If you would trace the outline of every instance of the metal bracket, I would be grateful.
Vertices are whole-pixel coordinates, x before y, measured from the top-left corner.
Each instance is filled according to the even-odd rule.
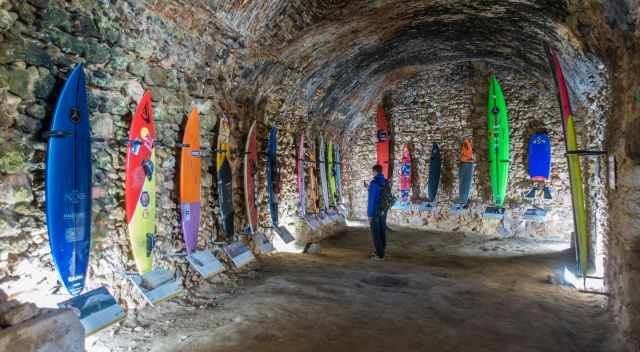
[[[584,150],[576,150],[574,151],[567,151],[566,154],[567,155],[590,156],[599,156],[606,155],[608,151]]]
[[[73,135],[73,132],[69,131],[57,131],[53,130],[51,131],[47,131],[42,133],[43,138],[47,139],[50,138],[64,137],[68,137]]]

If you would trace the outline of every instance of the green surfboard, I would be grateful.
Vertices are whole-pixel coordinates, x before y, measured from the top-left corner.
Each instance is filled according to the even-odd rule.
[[[333,207],[337,207],[337,201],[336,203],[337,196],[336,189],[334,159],[334,155],[333,144],[330,140],[327,146],[327,165],[328,163],[327,172],[327,177],[329,185],[329,189],[330,205]]]
[[[498,208],[504,208],[504,204],[508,179],[509,165],[510,159],[508,114],[505,100],[503,92],[495,76],[492,75],[489,86],[488,97],[488,114],[487,118],[488,140],[488,151],[489,169],[494,205]]]

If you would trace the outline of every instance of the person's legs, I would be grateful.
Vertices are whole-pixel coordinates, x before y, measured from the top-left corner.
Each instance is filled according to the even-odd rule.
[[[383,216],[383,225],[386,230],[393,231],[387,224],[387,220],[388,210],[384,212],[382,216]]]
[[[371,223],[371,227],[372,237],[376,253],[377,256],[381,258],[384,256],[384,249],[381,234],[383,223],[383,216],[377,216],[372,219]]]
[[[385,253],[386,247],[386,222],[385,218],[381,218],[380,231],[380,237],[382,250],[381,253],[378,253],[379,257],[383,258]]]

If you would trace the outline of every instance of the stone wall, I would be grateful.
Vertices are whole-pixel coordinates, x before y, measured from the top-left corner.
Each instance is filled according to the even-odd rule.
[[[606,275],[611,295],[611,308],[627,344],[626,351],[640,351],[640,300],[637,293],[640,289],[640,230],[640,140],[638,136],[640,129],[640,100],[637,93],[640,86],[640,51],[637,46],[627,53],[619,53],[621,63],[618,69],[620,79],[612,83],[615,94],[615,104],[612,110],[611,125],[608,134],[608,147],[610,154],[616,158],[615,179],[615,189],[610,190],[609,203],[610,210],[609,223],[608,257],[606,264]]]
[[[179,221],[177,163],[182,128],[193,105],[201,114],[201,135],[204,146],[215,145],[218,117],[224,112],[231,116],[233,147],[242,149],[251,121],[258,121],[259,148],[263,148],[269,127],[277,126],[283,187],[280,218],[301,233],[307,229],[295,221],[295,137],[304,130],[305,107],[300,101],[300,90],[295,87],[296,73],[286,66],[252,52],[238,34],[215,19],[210,8],[197,1],[188,6],[171,1],[144,2],[136,1],[0,1],[0,134],[4,142],[0,148],[0,282],[11,294],[41,300],[49,297],[49,291],[58,286],[50,256],[44,212],[44,178],[46,143],[40,134],[49,128],[57,97],[66,77],[76,63],[84,63],[89,95],[90,121],[93,136],[107,139],[106,143],[93,143],[93,248],[87,288],[106,285],[125,308],[137,307],[143,301],[120,274],[135,269],[130,250],[124,212],[124,172],[126,148],[115,141],[127,137],[132,114],[145,89],[152,90],[157,136],[161,145],[157,150],[158,204],[158,241],[153,265],[177,270],[188,289],[202,280],[188,265],[183,256],[184,245]],[[213,159],[205,159],[202,168],[202,216],[199,248],[219,249],[222,239],[215,186]],[[233,160],[236,233],[241,234],[246,224],[242,178],[242,158],[240,154]],[[264,160],[259,161],[259,193],[261,226],[271,236],[265,189]],[[233,280],[233,273],[219,276],[220,281]]]
[[[411,197],[415,205],[425,200],[431,146],[433,142],[439,143],[443,160],[437,212],[431,213],[418,211],[415,207],[410,210],[392,210],[388,218],[391,223],[428,227],[444,230],[472,232],[496,235],[497,220],[483,218],[482,213],[492,200],[488,170],[486,143],[487,90],[489,74],[495,73],[505,93],[510,124],[511,161],[506,201],[507,215],[499,230],[504,235],[528,236],[538,239],[556,239],[569,240],[573,229],[571,201],[562,125],[553,81],[535,76],[503,66],[496,66],[478,62],[435,66],[416,74],[414,78],[402,81],[387,90],[382,100],[391,128],[394,164],[393,185],[397,192],[399,184],[399,168],[403,144],[411,144],[414,177]],[[551,209],[544,223],[524,222],[521,217],[532,202],[524,197],[533,184],[528,178],[527,149],[529,136],[536,131],[547,131],[552,143],[552,164],[550,182],[553,199]],[[369,113],[369,119],[353,135],[355,149],[348,160],[350,175],[349,189],[351,205],[358,217],[366,217],[366,191],[362,183],[370,178],[370,166],[376,163],[375,144],[375,108]],[[473,140],[476,163],[469,211],[461,216],[448,213],[458,196],[458,164],[460,156],[460,146],[463,136]],[[603,142],[605,121],[586,110],[579,119],[577,125],[581,145],[601,146]],[[594,191],[603,190],[603,183],[589,182]],[[592,174],[590,162],[585,160],[583,166],[587,175]],[[592,198],[601,205],[607,203],[604,198]],[[607,173],[601,172],[596,179]]]

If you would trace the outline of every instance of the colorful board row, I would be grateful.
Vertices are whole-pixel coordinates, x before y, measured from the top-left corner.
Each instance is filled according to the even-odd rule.
[[[487,143],[489,171],[494,206],[503,212],[507,186],[510,157],[509,152],[509,131],[507,110],[503,92],[495,76],[492,76],[489,83],[487,128],[488,136]],[[537,181],[544,181],[548,179],[550,171],[551,150],[549,138],[546,134],[535,134],[530,137],[529,148],[529,174],[531,179]],[[466,206],[471,186],[471,181],[473,173],[473,149],[470,139],[464,138],[462,142],[459,170],[459,196],[457,204],[461,206]],[[380,105],[377,116],[377,133],[378,140],[376,147],[378,164],[382,165],[385,178],[390,173],[389,166],[389,137],[388,124]],[[442,157],[438,143],[433,143],[430,155],[428,181],[426,186],[428,203],[435,202],[440,182]],[[405,144],[403,148],[400,172],[400,202],[405,203],[409,201],[409,194],[412,184],[411,154],[409,145]]]
[[[306,197],[307,195],[305,181],[307,174],[309,179],[309,187],[310,207],[309,212],[314,214],[331,209],[329,208],[337,209],[342,203],[341,155],[339,146],[330,141],[325,145],[324,137],[321,136],[318,143],[319,147],[311,152],[309,159],[305,159],[305,139],[304,134],[301,134],[298,141],[297,154],[297,187],[299,195],[299,211],[301,216],[307,215]],[[320,186],[320,192],[317,190]]]
[[[83,65],[77,65],[68,78],[59,97],[52,122],[51,129],[46,135],[48,140],[46,176],[46,209],[48,230],[53,261],[62,283],[71,295],[78,295],[83,291],[90,256],[91,238],[91,191],[92,187],[91,147],[92,139],[89,127],[89,115]],[[133,115],[127,141],[120,141],[127,146],[125,173],[125,214],[132,251],[138,272],[143,275],[153,269],[153,253],[156,241],[156,177],[157,173],[155,128],[151,91],[145,91]],[[187,119],[180,150],[180,193],[179,197],[181,221],[187,256],[196,251],[201,214],[201,160],[203,153],[200,142],[200,117],[197,109],[193,108]],[[229,119],[225,116],[220,119],[217,147],[211,150],[216,156],[216,175],[222,226],[226,239],[231,240],[234,235],[234,213],[232,195],[233,183],[231,166],[233,154],[231,147]],[[258,156],[255,121],[249,131],[244,152],[244,189],[246,209],[250,232],[255,235],[258,230],[257,183],[256,177]],[[276,129],[271,128],[267,145],[267,187],[269,199],[269,208],[272,224],[278,227],[278,209],[279,175],[277,160]],[[331,191],[335,193],[335,174],[330,176]],[[333,154],[333,145],[329,143],[329,149]]]
[[[589,238],[587,229],[584,188],[579,159],[583,152],[578,149],[576,134],[568,90],[558,55],[554,49],[548,48],[549,61],[555,80],[561,110],[562,124],[569,168],[574,219],[574,224],[576,231],[576,247],[578,262],[577,272],[584,274],[588,268]],[[493,207],[488,208],[484,215],[499,217],[503,216],[507,189],[510,158],[509,131],[508,112],[504,94],[496,77],[492,75],[489,82],[487,110],[487,155],[493,203]],[[529,178],[535,182],[544,182],[549,179],[551,162],[551,143],[547,133],[537,133],[530,136],[528,147]],[[383,108],[379,105],[376,120],[376,149],[377,163],[383,167],[383,174],[388,180],[391,174],[389,155],[390,134],[388,124]],[[465,155],[472,156],[470,141],[464,139],[459,174],[459,196],[458,203],[463,205],[467,203],[473,171],[473,163],[464,161]],[[400,175],[400,202],[408,203],[412,176],[410,149],[406,144],[403,148]],[[435,143],[432,148],[427,193],[428,201],[433,202],[436,196],[440,172],[439,168],[440,160],[438,147]],[[550,191],[545,186],[544,190],[545,198],[550,198]],[[536,193],[534,188],[529,194]]]

